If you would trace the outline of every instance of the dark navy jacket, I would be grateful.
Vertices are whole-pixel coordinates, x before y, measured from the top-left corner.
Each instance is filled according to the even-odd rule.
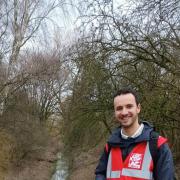
[[[121,136],[120,128],[115,129],[115,130],[110,137],[108,141],[108,145],[112,147],[120,147],[122,151],[123,161],[134,147],[139,143],[143,141],[149,141],[150,139],[150,133],[153,129],[148,123],[144,122],[143,121],[144,127],[144,128],[142,132],[138,137],[134,138],[123,139]],[[155,166],[156,168],[153,173],[154,180],[174,180],[174,168],[172,154],[167,143],[163,144],[163,146],[162,144],[158,150],[157,158],[158,156],[157,163]],[[108,153],[105,148],[104,151],[101,156],[98,166],[96,168],[95,172],[96,176],[95,180],[106,180],[106,173],[108,158]]]

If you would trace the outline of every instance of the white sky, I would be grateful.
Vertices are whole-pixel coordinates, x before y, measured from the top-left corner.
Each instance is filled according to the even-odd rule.
[[[77,26],[77,22],[76,21],[78,17],[78,12],[76,8],[69,5],[67,5],[63,7],[63,9],[58,8],[54,10],[50,14],[50,21],[48,21],[47,27],[43,27],[43,29],[48,29],[48,33],[44,35],[47,37],[48,42],[48,45],[53,43],[54,40],[58,40],[59,39],[62,43],[63,44],[68,44],[72,42],[78,35],[76,31],[76,35],[74,30]],[[114,6],[114,7],[118,7],[120,6],[121,8],[127,4],[128,0],[113,0]],[[33,45],[34,48],[34,43],[37,43],[37,46],[39,46],[39,43],[37,39],[35,39],[35,41],[27,43],[26,47],[30,45]],[[40,41],[42,40],[43,44],[45,42],[40,37]],[[42,32],[45,33],[47,32]],[[73,0],[75,1],[77,0]]]
[[[73,29],[75,26],[76,28],[76,24],[75,20],[76,21],[78,17],[78,10],[77,12],[76,7],[71,7],[67,5],[68,6],[64,7],[64,12],[61,10],[56,9],[52,14],[51,12],[51,16],[54,22],[65,32],[66,32]],[[122,7],[126,5],[127,5],[128,0],[113,0],[114,6],[115,7],[120,7],[118,6]]]

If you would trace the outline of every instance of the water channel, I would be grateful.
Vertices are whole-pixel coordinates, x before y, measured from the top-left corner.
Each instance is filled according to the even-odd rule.
[[[66,161],[63,159],[62,153],[58,153],[58,160],[56,164],[56,168],[54,173],[51,179],[52,180],[66,180],[66,179],[68,175],[68,169]]]

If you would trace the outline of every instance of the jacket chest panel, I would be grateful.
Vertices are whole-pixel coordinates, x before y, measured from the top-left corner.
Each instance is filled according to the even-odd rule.
[[[120,148],[111,148],[111,150],[109,156],[107,168],[107,179],[112,180],[126,180],[133,179],[135,180],[152,179],[152,167],[151,169],[152,162],[152,158],[149,149],[149,143],[145,142],[138,144],[130,153],[127,157],[123,163],[122,157],[122,153]]]

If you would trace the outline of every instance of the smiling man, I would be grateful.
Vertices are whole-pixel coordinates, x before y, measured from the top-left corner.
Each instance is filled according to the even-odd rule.
[[[167,143],[167,139],[158,135],[148,123],[139,121],[139,114],[141,110],[141,107],[138,99],[137,94],[133,89],[125,88],[120,90],[115,94],[114,99],[114,110],[116,119],[120,123],[120,127],[115,130],[110,137],[105,147],[95,172],[96,176],[96,180],[174,180],[174,168],[172,154]]]
[[[138,119],[138,115],[140,112],[140,105],[136,100],[134,95],[130,93],[128,93],[126,94],[118,95],[114,97],[114,104],[115,116],[118,121],[120,124],[124,133],[130,136],[137,130],[140,125],[139,126]]]

